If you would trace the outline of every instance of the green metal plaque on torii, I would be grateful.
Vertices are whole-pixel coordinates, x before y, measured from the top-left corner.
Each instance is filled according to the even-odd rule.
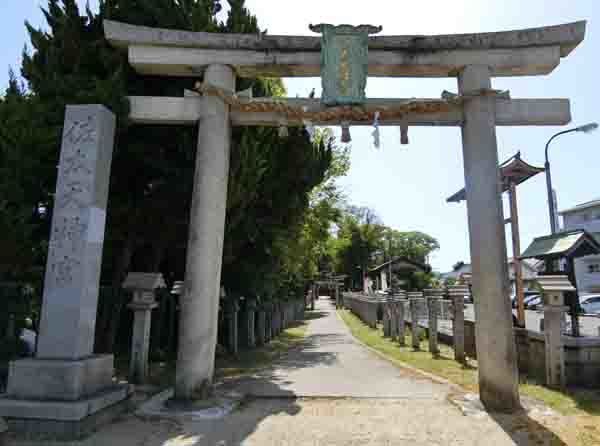
[[[365,99],[365,90],[368,71],[368,34],[379,33],[382,28],[369,25],[362,25],[358,26],[344,25],[335,26],[328,24],[310,25],[311,31],[321,33],[321,64],[322,94],[321,101],[326,105],[331,106],[363,103]]]

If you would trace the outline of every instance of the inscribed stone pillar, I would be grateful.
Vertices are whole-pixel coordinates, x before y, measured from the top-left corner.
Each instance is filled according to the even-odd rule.
[[[102,105],[77,105],[66,108],[45,279],[42,310],[36,357],[10,362],[6,398],[0,398],[0,415],[10,420],[37,419],[37,423],[24,422],[14,425],[30,433],[45,433],[64,429],[67,437],[93,427],[101,417],[87,418],[107,407],[128,397],[128,388],[123,386],[116,388],[113,382],[113,355],[93,355],[93,349],[106,211],[115,126],[115,116]],[[92,401],[102,391],[104,395],[101,400]]]
[[[102,105],[67,106],[64,126],[56,192],[46,270],[37,357],[47,359],[80,359],[90,356],[93,350],[94,336],[107,202],[115,125],[114,115]]]
[[[150,342],[151,326],[151,311],[159,305],[155,300],[155,290],[166,286],[161,273],[137,273],[133,272],[128,274],[123,284],[123,288],[133,292],[133,301],[127,306],[134,311],[134,318],[130,364],[130,381],[135,384],[145,384],[148,372],[148,355]]]
[[[483,90],[491,88],[490,68],[486,66],[466,66],[458,78],[459,90],[462,95],[475,95],[466,100],[463,105],[464,121],[462,127],[463,153],[472,269],[473,290],[475,297],[476,335],[480,396],[481,400],[488,410],[512,412],[520,408],[518,389],[518,375],[515,344],[512,327],[512,314],[510,302],[505,235],[495,126],[495,97],[479,95]]]
[[[203,99],[205,113],[199,121],[198,139],[192,200],[191,206],[184,289],[180,302],[179,344],[176,368],[175,398],[185,400],[207,396],[213,380],[215,351],[217,339],[219,297],[229,166],[231,132],[228,106],[220,97],[206,95]],[[235,91],[235,75],[231,68],[223,65],[211,65],[205,70],[204,81],[218,87],[231,91]]]
[[[468,295],[469,291],[467,286],[456,285],[448,287],[449,296],[452,302],[453,320],[452,318],[454,356],[456,361],[465,362],[465,336],[464,313],[464,296]]]
[[[441,299],[443,295],[443,290],[439,289],[426,289],[424,292],[426,297],[428,314],[428,331],[429,351],[434,355],[439,354],[438,339],[438,318],[441,312]]]

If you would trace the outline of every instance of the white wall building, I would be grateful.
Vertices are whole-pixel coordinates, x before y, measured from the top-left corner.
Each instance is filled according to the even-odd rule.
[[[538,274],[536,267],[538,261],[531,259],[524,259],[521,263],[524,290],[527,291],[534,289],[534,284]],[[469,276],[471,275],[471,264],[459,262],[454,267],[453,271],[441,274],[440,277],[443,280],[450,278],[458,280],[465,274]],[[516,293],[514,258],[508,258],[508,268],[511,291],[511,295],[515,295]]]
[[[563,218],[563,222],[564,230],[582,229],[588,232],[592,235],[600,242],[600,198],[592,201],[580,204],[572,208],[564,210],[559,213]],[[600,293],[600,255],[592,255],[583,257],[575,260],[575,271],[578,291],[580,295]]]

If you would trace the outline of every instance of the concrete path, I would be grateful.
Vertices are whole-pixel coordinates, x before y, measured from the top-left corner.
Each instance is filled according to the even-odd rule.
[[[235,388],[248,395],[259,397],[343,397],[370,398],[412,398],[444,399],[449,391],[448,387],[406,372],[367,349],[357,342],[344,323],[337,315],[330,300],[322,298],[316,302],[316,307],[313,313],[307,313],[312,319],[308,327],[305,340],[300,347],[290,352],[268,369],[249,377],[240,378],[227,383],[227,387]]]
[[[139,418],[131,415],[105,428],[80,444],[87,445],[188,446],[211,445],[225,446],[240,445],[248,446],[417,445],[565,445],[561,440],[543,426],[552,424],[552,414],[536,416],[524,413],[516,417],[489,415],[470,402],[456,403],[465,396],[457,395],[454,387],[434,382],[410,370],[398,368],[357,343],[337,315],[329,300],[319,300],[308,329],[306,342],[279,360],[269,369],[248,378],[230,380],[223,386],[245,392],[251,396],[239,408],[224,418],[211,420]]]

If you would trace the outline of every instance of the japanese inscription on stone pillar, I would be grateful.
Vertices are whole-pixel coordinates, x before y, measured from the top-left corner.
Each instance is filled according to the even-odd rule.
[[[44,296],[38,353],[38,357],[79,358],[91,354],[92,350],[106,210],[115,123],[114,115],[101,105],[67,106],[64,125],[51,232],[44,288]]]
[[[382,28],[368,25],[363,25],[356,27],[348,25],[335,26],[328,24],[310,25],[312,31],[322,33],[321,44],[321,72],[323,93],[321,101],[325,104],[331,106],[346,104],[358,104],[364,102],[366,82],[368,73],[368,34],[380,32]]]

